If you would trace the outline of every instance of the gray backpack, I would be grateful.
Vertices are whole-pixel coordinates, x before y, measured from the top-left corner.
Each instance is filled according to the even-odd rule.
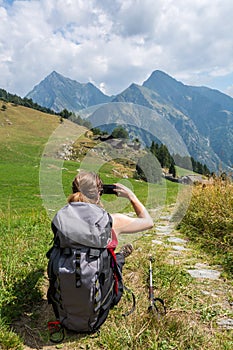
[[[58,212],[52,221],[52,229],[54,233],[54,244],[47,254],[49,259],[48,266],[49,287],[48,292],[48,302],[52,304],[55,315],[58,321],[63,327],[76,332],[83,333],[81,332],[89,333],[97,331],[106,319],[111,307],[117,304],[122,294],[122,289],[117,296],[115,290],[116,279],[121,280],[121,274],[116,264],[114,257],[114,253],[107,248],[108,243],[111,239],[112,221],[110,216],[105,210],[95,205],[86,203],[74,202],[67,205]]]

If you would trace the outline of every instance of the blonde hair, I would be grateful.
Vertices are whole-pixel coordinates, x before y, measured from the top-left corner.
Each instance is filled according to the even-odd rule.
[[[72,192],[73,192],[68,198],[68,202],[83,202],[101,205],[100,202],[100,195],[102,194],[103,184],[101,180],[97,174],[93,172],[84,171],[80,171],[80,172],[74,179],[72,185]]]

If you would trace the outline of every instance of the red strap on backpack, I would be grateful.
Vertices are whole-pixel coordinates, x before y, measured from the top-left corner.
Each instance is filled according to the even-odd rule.
[[[114,289],[117,296],[118,293],[118,283],[117,266],[116,255],[114,249],[115,248],[107,248],[113,259],[112,262],[113,274],[115,283],[114,284]]]
[[[50,336],[50,341],[54,343],[59,343],[63,341],[65,336],[65,331],[60,322],[61,321],[52,321],[48,322],[48,328]]]

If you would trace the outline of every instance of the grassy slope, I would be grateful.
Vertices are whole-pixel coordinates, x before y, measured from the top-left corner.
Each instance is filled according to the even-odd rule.
[[[41,200],[39,184],[39,179],[42,154],[46,145],[48,145],[50,136],[55,132],[59,134],[56,143],[61,144],[71,137],[75,140],[76,134],[83,142],[83,135],[86,129],[70,122],[65,120],[61,126],[58,117],[39,112],[35,110],[23,107],[4,103],[7,107],[6,110],[1,110],[1,101],[0,104],[0,156],[1,160],[0,167],[0,210],[4,212],[16,212],[22,210],[41,209],[42,204]],[[64,187],[65,195],[69,195],[71,179],[75,176],[78,166],[77,162],[63,162],[52,159],[45,164],[51,174],[54,167],[54,177],[56,177],[58,168],[63,167],[62,174],[62,179]],[[164,181],[163,186],[152,186],[157,193],[158,200],[162,204],[164,204],[166,193],[168,193],[167,200],[171,200],[170,196],[176,197],[176,185]],[[117,181],[117,176],[113,170],[117,165],[110,162],[103,165],[99,170],[103,177],[103,180],[108,182]],[[146,191],[146,185],[142,183],[138,190],[138,194],[145,197]],[[92,169],[95,158],[90,160],[90,169]],[[137,190],[138,186],[136,181],[132,181]],[[84,167],[88,168],[88,162],[86,162]],[[167,187],[173,191],[167,191]],[[62,131],[56,132],[61,129]],[[51,154],[46,155],[51,156]]]
[[[3,211],[7,205],[7,208],[11,206],[13,210],[18,208],[18,202],[20,207],[23,206],[27,207],[40,205],[39,194],[38,175],[38,169],[39,161],[42,151],[42,145],[46,143],[48,137],[58,124],[59,119],[54,116],[47,115],[31,109],[19,106],[13,106],[10,104],[6,104],[7,108],[4,112],[0,110],[0,148],[1,160],[0,169],[1,175],[0,182],[0,195],[1,201],[0,205]]]
[[[4,111],[0,109],[0,156],[1,160],[0,167],[0,209],[4,211],[10,208],[17,211],[22,209],[29,210],[33,208],[41,208],[41,204],[39,184],[39,176],[41,156],[45,146],[49,138],[55,130],[61,126],[58,117],[39,112],[35,110],[23,107],[4,103],[8,108]],[[83,132],[85,129],[65,120],[62,126],[65,129],[66,128],[72,132],[77,128],[77,133]]]
[[[0,168],[0,242],[1,246],[0,261],[0,306],[1,310],[0,331],[0,348],[5,349],[25,349],[38,347],[43,348],[51,345],[48,341],[46,323],[51,316],[51,312],[47,315],[47,304],[45,298],[46,289],[44,275],[46,264],[45,253],[48,249],[51,241],[50,220],[43,208],[40,196],[39,175],[41,156],[49,137],[60,125],[57,117],[22,107],[17,107],[7,104],[7,110],[2,112],[0,103],[0,155],[1,159]],[[187,295],[194,293],[190,284],[190,279],[179,266],[172,266],[164,264],[166,253],[161,247],[157,253],[155,282],[157,287],[156,293],[165,298],[170,308],[178,312],[160,321],[149,317],[146,311],[148,303],[147,294],[147,280],[148,262],[147,257],[151,252],[151,236],[135,244],[136,249],[134,259],[130,258],[125,271],[125,275],[129,285],[133,286],[138,302],[137,313],[131,317],[124,320],[121,316],[122,309],[129,302],[121,303],[120,309],[115,309],[110,315],[99,336],[72,339],[62,348],[125,349],[210,349],[209,345],[214,343],[216,349],[220,348],[219,344],[225,344],[223,349],[230,349],[230,341],[219,339],[212,334],[205,339],[205,325],[197,324],[191,326],[193,314],[192,305],[189,301]],[[163,185],[154,185],[151,190],[155,199],[151,206],[175,202],[177,190],[176,184],[164,181]],[[75,174],[78,166],[77,162],[64,162],[63,180],[66,196],[69,192],[70,182]],[[112,182],[118,180],[113,172],[114,164],[107,163],[99,170],[105,182]],[[147,190],[147,185],[140,182],[132,181],[133,187],[142,200],[146,202]],[[66,139],[67,133],[72,134],[75,130],[79,133],[85,130],[66,121],[63,126]],[[61,166],[61,162],[49,160],[47,169],[54,168],[54,174],[57,173],[56,165]],[[8,325],[13,324],[17,332],[11,331]],[[106,203],[111,202],[112,198],[106,197]]]

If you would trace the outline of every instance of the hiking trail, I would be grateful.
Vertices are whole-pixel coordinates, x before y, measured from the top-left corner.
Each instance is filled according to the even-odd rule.
[[[217,327],[222,329],[233,330],[233,285],[222,277],[223,268],[219,265],[210,265],[208,258],[204,252],[202,256],[196,253],[192,243],[185,236],[175,229],[175,225],[172,221],[172,217],[168,214],[160,217],[159,222],[156,223],[155,228],[155,235],[152,241],[152,247],[156,248],[157,245],[162,245],[166,248],[168,253],[166,263],[180,266],[193,278],[193,282],[201,297],[207,303],[209,308],[214,312],[215,307],[218,307],[218,314],[214,321]]]

